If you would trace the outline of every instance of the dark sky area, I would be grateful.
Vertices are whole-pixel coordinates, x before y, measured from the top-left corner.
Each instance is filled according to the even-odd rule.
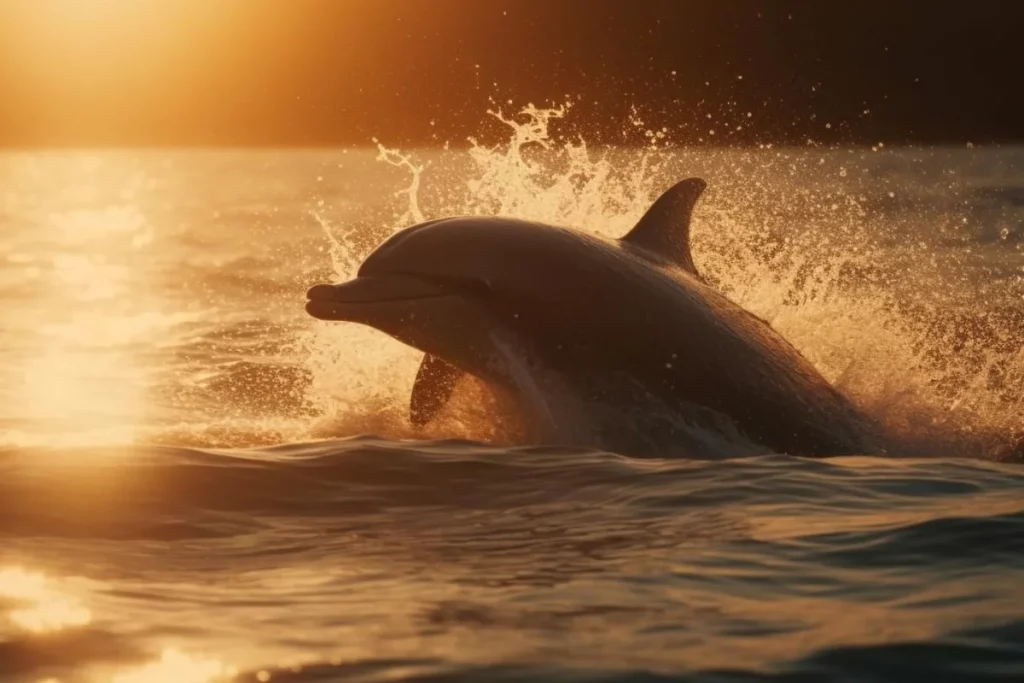
[[[670,140],[683,144],[830,143],[980,143],[1024,141],[1024,0],[1001,1],[655,0],[76,0],[0,0],[0,146],[123,145],[303,145],[368,144],[373,137],[398,145],[460,143],[489,126],[486,110],[498,104],[508,112],[529,102],[541,105],[575,101],[568,125],[593,142],[639,143],[643,138],[627,124],[634,107],[648,126],[665,127]]]

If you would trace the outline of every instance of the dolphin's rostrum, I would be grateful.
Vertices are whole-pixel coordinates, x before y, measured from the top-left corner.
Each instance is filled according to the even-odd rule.
[[[662,431],[655,450],[671,449],[675,432],[681,445],[688,429],[721,430],[726,425],[765,450],[808,456],[878,452],[867,423],[794,347],[762,320],[739,307],[705,282],[694,267],[689,241],[691,215],[706,183],[691,177],[667,189],[626,236],[613,242],[555,226],[504,218],[460,217],[429,221],[394,234],[366,258],[354,280],[338,285],[319,284],[309,290],[306,309],[314,318],[358,322],[376,328],[425,353],[410,399],[410,419],[419,426],[428,423],[449,400],[462,373],[469,373],[517,401],[538,426],[538,438],[631,450],[622,429],[608,428],[607,409],[638,418],[633,429]],[[576,428],[591,408],[595,413],[590,432]],[[659,429],[650,427],[653,413],[662,416]]]

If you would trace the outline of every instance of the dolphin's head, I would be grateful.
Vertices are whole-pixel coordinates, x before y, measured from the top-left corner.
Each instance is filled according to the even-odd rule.
[[[416,331],[401,332],[397,327],[409,327],[420,314],[438,313],[448,326],[453,308],[497,297],[488,304],[495,311],[501,303],[517,316],[524,307],[545,308],[551,323],[563,319],[566,313],[580,312],[580,304],[600,300],[604,306],[611,304],[615,293],[606,289],[610,274],[628,275],[637,260],[673,265],[699,279],[689,249],[689,225],[693,207],[707,184],[701,179],[689,177],[665,191],[630,232],[619,241],[622,248],[610,257],[608,244],[565,229],[512,219],[479,217],[448,218],[421,223],[401,231],[382,243],[361,265],[356,279],[339,285],[318,285],[309,290],[307,310],[312,316],[327,320],[347,320],[375,326],[415,346]],[[557,303],[568,302],[560,311]]]
[[[362,264],[355,279],[336,285],[319,284],[309,289],[306,310],[311,316],[325,320],[354,322],[372,326],[413,347],[438,356],[475,375],[486,377],[493,362],[489,349],[497,326],[507,330],[515,326],[529,304],[550,298],[552,282],[559,279],[561,243],[580,239],[575,234],[521,221],[490,218],[449,218],[413,226],[393,235],[370,254]]]

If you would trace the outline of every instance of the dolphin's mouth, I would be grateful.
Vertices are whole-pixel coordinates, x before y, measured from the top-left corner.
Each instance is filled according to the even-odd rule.
[[[390,275],[383,276],[361,276],[343,284],[317,284],[307,291],[306,311],[313,317],[324,320],[349,320],[353,314],[368,306],[454,296],[458,296],[464,293],[458,282],[441,279],[407,275]]]

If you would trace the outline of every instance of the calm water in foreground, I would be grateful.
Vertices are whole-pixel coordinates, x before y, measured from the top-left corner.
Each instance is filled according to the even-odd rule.
[[[513,144],[376,159],[376,150],[42,153],[0,155],[0,681],[236,682],[241,681],[1024,681],[1024,467],[1020,460],[1024,387],[1024,150],[588,151],[566,145],[538,158]],[[711,188],[694,221],[697,263],[734,299],[768,319],[851,397],[905,438],[907,459],[878,455],[818,461],[775,455],[724,460],[719,453],[674,453],[643,460],[580,448],[512,445],[474,386],[427,432],[412,429],[403,410],[419,355],[372,330],[316,322],[302,313],[303,292],[315,280],[345,278],[380,237],[423,216],[485,211],[557,221],[610,235],[623,234],[656,192],[684,174],[706,176]]]

